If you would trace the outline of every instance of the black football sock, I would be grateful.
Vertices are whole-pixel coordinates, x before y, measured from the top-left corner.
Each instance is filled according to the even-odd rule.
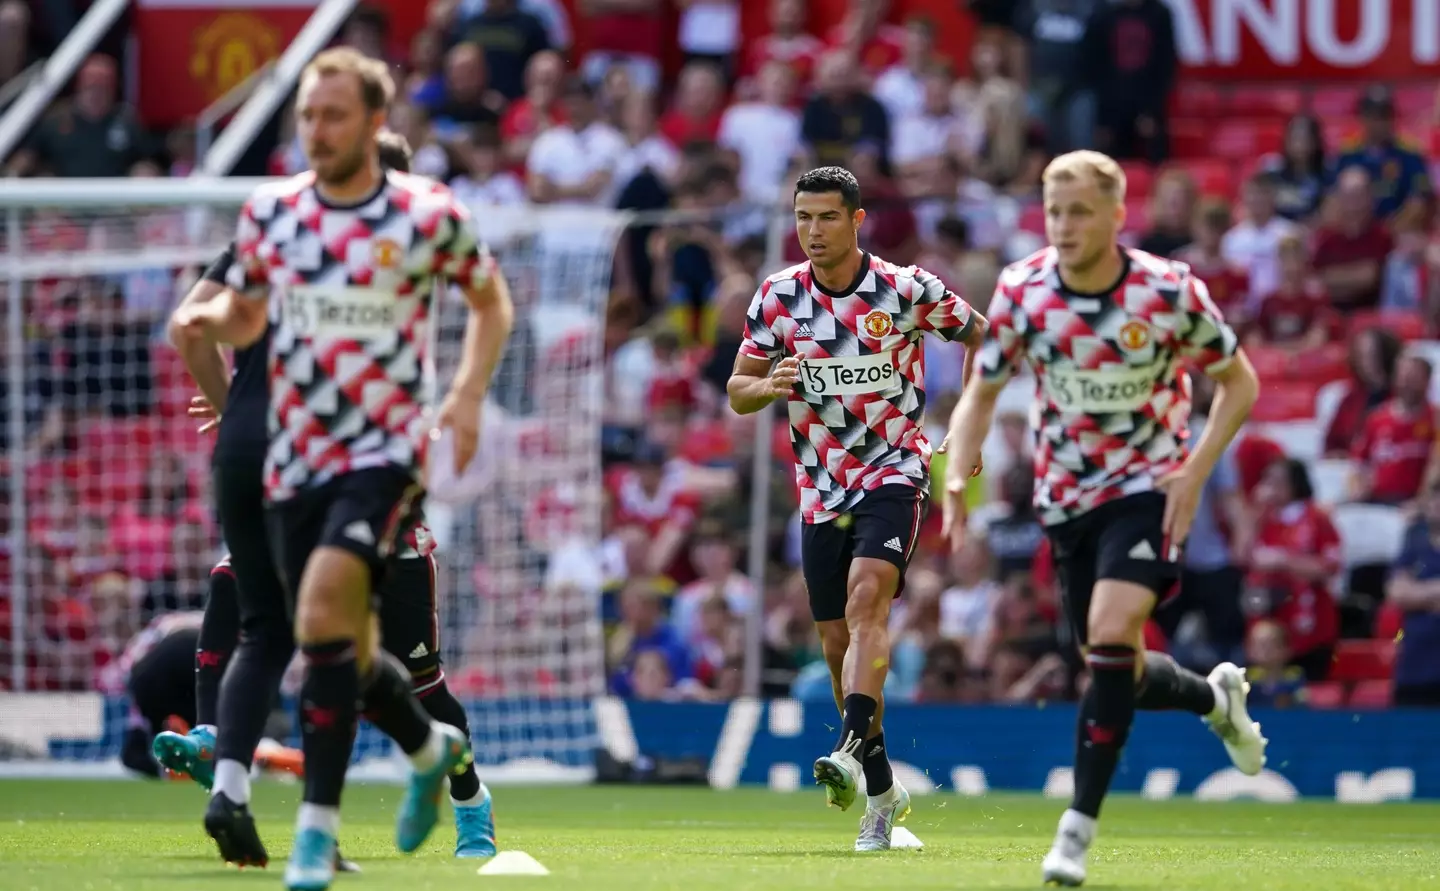
[[[1142,710],[1157,710],[1178,709],[1202,716],[1209,715],[1217,705],[1213,689],[1206,678],[1180,666],[1167,653],[1147,652],[1144,658],[1144,674],[1136,692],[1135,707]]]
[[[843,751],[848,743],[853,740],[865,740],[869,734],[871,725],[878,707],[877,700],[863,694],[853,693],[846,696],[843,701],[842,722],[839,740],[834,751]],[[856,749],[855,758],[863,764],[865,753],[865,749],[863,745]]]
[[[212,570],[195,656],[196,724],[215,727],[218,723],[218,707],[221,684],[239,637],[240,622],[235,579],[228,567],[222,566]]]
[[[885,747],[883,731],[874,737],[865,741],[864,748],[863,768],[865,777],[867,795],[872,796],[882,795],[889,791],[894,785],[892,768]]]
[[[441,679],[437,684],[416,695],[425,711],[434,719],[460,730],[468,741],[470,733],[466,711]],[[459,802],[469,802],[479,793],[480,783],[472,758],[467,758],[450,779],[450,793],[453,800]]]
[[[219,693],[216,760],[234,760],[247,768],[252,764],[254,752],[264,734],[283,677],[293,656],[294,648],[291,630],[282,618],[244,631],[222,682]]]
[[[432,720],[416,699],[412,691],[409,677],[403,666],[389,653],[382,651],[376,660],[364,689],[365,717],[380,730],[392,738],[406,755],[412,755],[421,749],[430,737]]]
[[[1087,659],[1091,674],[1091,683],[1081,707],[1078,730],[1074,790],[1071,809],[1097,819],[1133,721],[1135,702],[1134,670],[1136,653],[1132,647],[1117,645],[1091,646]]]
[[[305,773],[303,802],[317,806],[338,808],[353,745],[359,694],[359,680],[356,667],[356,643],[353,639],[301,645],[306,661],[306,673],[300,696],[300,711]]]

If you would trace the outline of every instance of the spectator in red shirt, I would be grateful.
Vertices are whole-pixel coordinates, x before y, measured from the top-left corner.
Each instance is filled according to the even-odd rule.
[[[1283,625],[1291,640],[1292,664],[1299,666],[1310,681],[1324,680],[1328,673],[1339,628],[1338,610],[1328,584],[1342,568],[1340,536],[1326,512],[1313,502],[1313,489],[1307,469],[1302,461],[1286,458],[1271,464],[1256,494],[1261,511],[1246,581],[1245,606],[1252,623],[1271,618]]]
[[[827,41],[831,47],[846,51],[856,59],[867,78],[875,78],[905,58],[905,30],[885,22],[889,9],[887,0],[851,0],[849,10],[844,20],[830,31]]]
[[[1280,280],[1277,291],[1261,297],[1255,319],[1246,338],[1256,345],[1263,344],[1295,350],[1316,349],[1339,336],[1339,321],[1328,302],[1323,286],[1313,275],[1307,248],[1297,234],[1285,234],[1279,241]]]
[[[1401,346],[1399,339],[1387,329],[1371,328],[1361,332],[1351,341],[1350,358],[1351,379],[1326,432],[1324,449],[1328,457],[1347,458],[1368,414],[1391,397],[1394,377]]]
[[[1316,266],[1336,307],[1347,310],[1376,308],[1380,299],[1382,271],[1393,245],[1391,236],[1374,214],[1374,198],[1370,175],[1363,168],[1351,167],[1343,170],[1338,179],[1330,221],[1317,232],[1315,247]]]
[[[559,54],[551,50],[545,50],[532,57],[525,69],[525,94],[510,104],[501,119],[500,128],[506,160],[516,172],[523,173],[526,158],[535,138],[551,126],[565,121],[565,116],[557,100],[565,72],[564,61]]]
[[[644,92],[654,92],[660,85],[660,60],[665,44],[662,0],[580,0],[579,13],[587,20],[590,49],[581,64],[582,74],[592,84],[598,84],[613,65],[627,69],[633,86]]]
[[[805,31],[806,8],[804,0],[772,0],[770,11],[771,33],[749,44],[743,58],[741,72],[746,77],[755,77],[766,63],[773,61],[787,64],[792,69],[796,84],[802,90],[810,84],[817,63],[825,47],[819,39]]]
[[[1387,504],[1403,504],[1415,498],[1424,480],[1436,437],[1435,413],[1427,398],[1433,371],[1430,363],[1420,356],[1409,355],[1402,358],[1397,365],[1393,398],[1370,413],[1352,449],[1355,468],[1351,483],[1355,500]]]
[[[672,146],[684,146],[694,142],[714,142],[718,135],[721,117],[724,108],[725,90],[723,74],[715,63],[707,61],[691,61],[681,70],[673,105],[661,118],[659,129]]]
[[[1247,271],[1234,266],[1223,255],[1221,247],[1225,233],[1231,229],[1232,217],[1229,203],[1217,200],[1202,201],[1192,226],[1193,242],[1175,252],[1175,259],[1189,264],[1195,275],[1206,282],[1213,302],[1232,325],[1243,323],[1247,315],[1250,279]]]

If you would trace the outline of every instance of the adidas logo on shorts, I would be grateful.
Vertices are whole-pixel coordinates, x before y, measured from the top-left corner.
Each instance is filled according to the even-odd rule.
[[[903,553],[904,548],[898,536],[892,538],[884,544],[885,548],[890,549],[898,553]]]
[[[421,641],[409,654],[409,658],[414,659],[422,658],[428,655],[429,651],[425,644]]]

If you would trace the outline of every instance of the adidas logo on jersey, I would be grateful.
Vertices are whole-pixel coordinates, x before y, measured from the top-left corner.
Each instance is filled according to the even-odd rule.
[[[884,543],[884,547],[892,550],[898,553],[903,553],[904,548],[898,536],[897,536]]]
[[[429,655],[429,651],[424,642],[420,642],[409,654],[409,658],[414,659],[422,658]]]
[[[806,323],[802,323],[795,332],[794,339],[809,339],[813,340],[815,336],[810,326]]]
[[[367,523],[361,520],[357,520],[344,527],[343,534],[348,538],[360,544],[369,545],[375,545],[375,540],[372,531]]]
[[[1140,560],[1156,560],[1157,556],[1151,544],[1147,540],[1142,540],[1135,545],[1128,553],[1128,558]]]

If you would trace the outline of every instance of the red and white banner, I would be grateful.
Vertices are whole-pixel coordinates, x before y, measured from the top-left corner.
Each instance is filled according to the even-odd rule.
[[[135,14],[135,27],[139,43],[139,92],[143,119],[152,126],[168,127],[192,118],[267,62],[278,57],[312,14],[318,0],[139,0]]]
[[[1174,14],[1177,44],[1182,65],[1194,75],[1208,79],[1313,81],[1400,80],[1440,76],[1440,0],[1166,0]]]

